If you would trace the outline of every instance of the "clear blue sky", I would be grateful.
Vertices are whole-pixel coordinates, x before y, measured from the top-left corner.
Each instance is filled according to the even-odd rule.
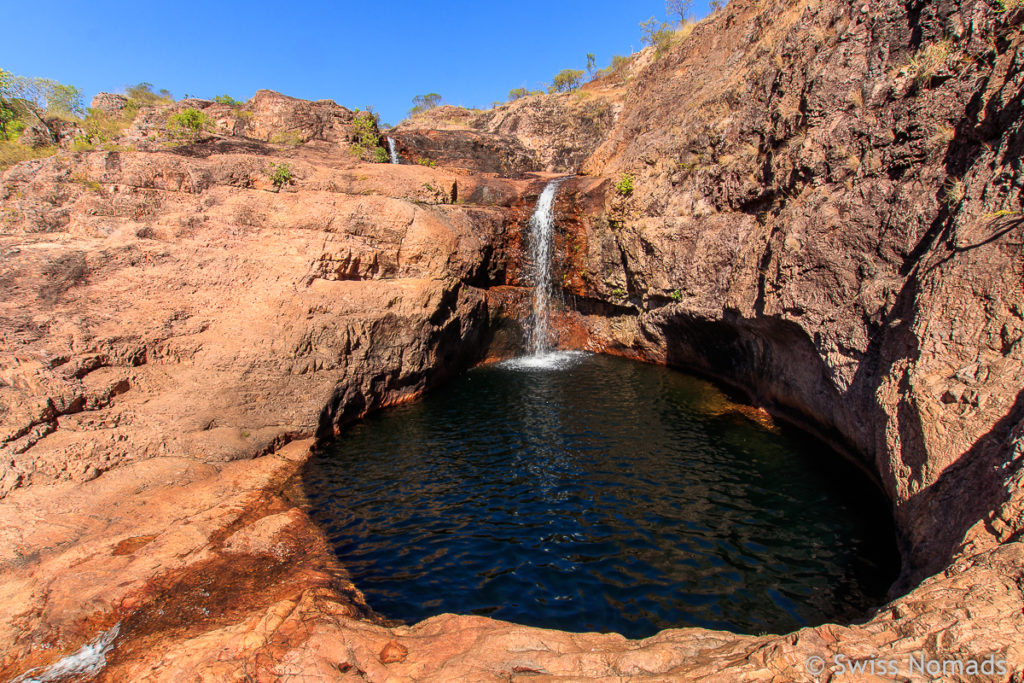
[[[129,2],[52,0],[41,5],[30,2],[11,3],[3,10],[4,38],[0,45],[0,67],[19,75],[46,77],[83,89],[86,105],[97,91],[121,91],[126,85],[146,81],[171,91],[176,97],[226,94],[245,100],[262,87],[305,99],[331,99],[350,108],[373,106],[385,122],[395,124],[405,116],[414,95],[437,91],[450,104],[486,107],[515,87],[539,88],[563,68],[584,68],[586,52],[595,53],[599,68],[607,65],[613,54],[626,54],[641,47],[638,23],[652,16],[666,20],[664,0],[521,0],[517,2],[468,1],[316,2]],[[707,0],[694,0],[692,14],[705,16]]]

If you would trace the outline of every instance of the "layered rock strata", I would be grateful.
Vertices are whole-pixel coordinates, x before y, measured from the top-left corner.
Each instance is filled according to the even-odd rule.
[[[554,95],[531,95],[488,111],[473,111],[445,105],[411,118],[389,131],[402,157],[411,163],[432,163],[512,176],[529,172],[574,173],[603,141],[612,129],[620,109],[622,92],[620,88],[595,86],[579,92]]]
[[[997,13],[984,3],[925,3],[911,13],[898,4],[790,3],[774,7],[737,3],[697,27],[682,44],[646,69],[631,87],[616,129],[583,168],[611,179],[577,200],[591,216],[568,242],[588,244],[587,256],[566,265],[579,278],[574,293],[584,301],[616,306],[618,314],[593,316],[594,342],[679,366],[695,367],[748,388],[758,401],[807,424],[821,426],[877,475],[894,505],[906,552],[904,587],[946,566],[957,550],[974,552],[1014,539],[1020,524],[1018,427],[1023,416],[1018,394],[1024,381],[1024,298],[1021,242],[1024,125],[1020,11]],[[635,178],[635,190],[625,195],[610,185],[625,173]]]
[[[928,679],[913,661],[962,662],[942,671],[945,680],[1024,680],[1024,516],[1021,490],[1022,172],[1020,11],[976,2],[875,3],[734,1],[666,50],[643,52],[624,81],[595,83],[590,97],[535,97],[442,124],[411,123],[394,131],[410,158],[434,150],[435,167],[359,164],[348,153],[353,113],[327,102],[307,103],[263,92],[241,109],[194,101],[217,121],[215,132],[195,144],[169,147],[160,126],[168,110],[144,110],[124,139],[135,151],[97,151],[24,163],[3,174],[0,483],[0,644],[0,678],[41,670],[118,625],[100,680],[765,680],[814,680],[808,658],[824,658],[823,680],[840,679],[832,658],[896,661],[904,680]],[[533,629],[477,617],[443,615],[405,627],[375,618],[307,518],[290,482],[310,455],[310,438],[374,407],[409,399],[480,354],[496,309],[517,310],[519,233],[543,179],[499,179],[538,169],[584,173],[562,186],[557,281],[565,284],[564,342],[701,371],[746,388],[758,404],[816,429],[861,460],[892,499],[906,566],[893,600],[861,623],[757,636],[674,628],[644,640]],[[612,107],[592,125],[561,126],[579,115],[566,109],[600,99]],[[275,189],[266,170],[284,162],[296,181]],[[967,662],[1002,661],[1006,673],[974,674]]]

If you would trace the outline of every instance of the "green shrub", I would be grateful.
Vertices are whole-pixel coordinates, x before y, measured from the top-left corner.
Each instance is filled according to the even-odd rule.
[[[0,135],[5,140],[10,139],[11,131],[11,125],[16,119],[16,113],[8,100],[13,75],[0,67]]]
[[[543,91],[537,90],[530,91],[524,87],[509,90],[508,97],[508,101],[511,102],[529,96],[543,94]]]
[[[99,144],[106,143],[120,136],[129,125],[134,121],[139,109],[138,101],[131,100],[117,115],[111,115],[101,110],[89,108],[87,114],[80,124],[85,133],[74,142],[86,144]]]
[[[163,89],[157,92],[153,92],[153,84],[146,82],[142,82],[125,88],[126,93],[129,98],[143,105],[148,105],[173,102],[174,98],[170,91]]]
[[[570,92],[578,88],[581,84],[584,72],[580,70],[566,69],[555,75],[551,85],[548,89],[549,93],[559,93]]]
[[[626,297],[626,291],[620,288],[616,288],[611,291],[611,296],[622,299]]]
[[[302,145],[304,141],[300,132],[292,130],[293,131],[283,131],[273,134],[269,139],[269,143],[293,147],[297,147]]]
[[[81,90],[76,87],[48,81],[49,89],[47,96],[47,110],[52,113],[69,115],[77,117],[84,113],[84,108]]]
[[[168,120],[167,131],[172,137],[193,141],[197,139],[201,133],[212,128],[212,122],[206,114],[196,109],[190,107],[171,115]]]
[[[213,98],[213,101],[217,103],[231,106],[236,107],[240,106],[244,103],[235,99],[229,95],[224,94],[222,95],[218,95]]]
[[[76,87],[59,83],[50,79],[18,76],[8,73],[8,83],[6,87],[8,97],[23,100],[36,108],[46,110],[49,114],[69,116],[80,116],[84,111],[81,91]]]
[[[597,72],[598,77],[606,77],[613,76],[620,79],[624,74],[625,69],[632,60],[632,56],[614,55],[609,66],[602,69]]]
[[[385,163],[389,161],[389,155],[381,144],[381,139],[377,124],[377,116],[371,111],[357,113],[352,122],[356,140],[350,147],[350,152],[359,159],[372,161],[380,163]]]
[[[83,113],[81,92],[77,87],[61,84],[50,79],[21,77],[0,68],[0,139],[7,140],[17,138],[26,125],[24,117],[41,108],[51,115],[74,120]]]
[[[276,189],[276,191],[280,191],[284,186],[294,182],[292,170],[288,164],[284,163],[274,164],[268,169],[268,177]]]
[[[14,126],[18,123],[14,109],[8,103],[6,99],[0,97],[0,136],[4,140],[8,140],[21,131],[15,131]]]
[[[640,23],[641,33],[641,42],[646,45],[655,47],[655,53],[658,57],[668,50],[672,45],[675,32],[669,24],[657,22],[653,16],[647,21]]]
[[[425,158],[420,157],[415,160],[417,164],[433,168],[436,166],[436,161]]]
[[[615,185],[615,187],[618,193],[623,196],[628,196],[634,191],[634,176],[627,173],[622,173],[618,181]]]
[[[412,101],[414,106],[410,109],[409,114],[411,117],[439,106],[442,102],[442,96],[437,93],[427,93],[429,94],[415,96]]]
[[[680,290],[677,289],[671,292],[670,297],[673,301],[678,302],[682,300],[682,294]]]
[[[26,122],[16,119],[7,124],[7,131],[8,139],[13,140],[17,140],[21,135],[27,126]]]
[[[1024,8],[1024,0],[997,0],[998,7],[997,12],[1004,12]]]

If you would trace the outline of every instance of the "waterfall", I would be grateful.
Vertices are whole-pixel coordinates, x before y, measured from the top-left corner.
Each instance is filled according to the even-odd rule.
[[[100,634],[73,654],[66,656],[48,667],[42,666],[31,669],[11,681],[11,683],[41,683],[53,681],[78,680],[93,680],[107,665],[106,656],[114,646],[114,642],[119,634],[121,625],[120,621],[109,630]]]
[[[386,138],[389,152],[390,160],[391,164],[401,164],[400,158],[397,152],[396,144],[393,138],[389,137]]]
[[[541,194],[529,223],[529,255],[534,285],[532,304],[532,324],[529,334],[529,348],[533,356],[542,356],[550,351],[549,327],[550,301],[552,293],[551,266],[553,249],[554,209],[554,202],[559,186],[565,178],[558,178],[548,183]]]
[[[552,264],[554,253],[554,205],[559,186],[567,178],[563,177],[550,181],[541,193],[529,222],[528,236],[528,262],[529,274],[533,282],[532,308],[527,331],[527,355],[503,361],[503,366],[517,371],[536,372],[547,372],[564,370],[576,364],[586,353],[579,351],[552,351],[551,336],[549,327],[551,302],[556,290],[552,285]]]

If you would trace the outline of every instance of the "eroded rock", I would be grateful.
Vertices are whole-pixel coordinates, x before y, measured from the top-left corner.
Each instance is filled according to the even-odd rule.
[[[999,657],[1015,681],[1024,667],[1020,384],[1024,374],[1020,239],[1021,11],[997,12],[986,3],[758,3],[734,0],[664,55],[647,50],[622,77],[593,84],[590,96],[529,97],[488,113],[435,112],[451,123],[409,123],[394,132],[410,158],[430,148],[438,167],[362,164],[349,154],[352,113],[331,102],[306,102],[263,91],[240,108],[197,100],[143,110],[123,139],[127,151],[66,154],[17,165],[4,174],[0,213],[0,634],[5,678],[55,661],[120,623],[105,680],[581,680],[809,680],[808,658],[886,658],[907,672],[911,656],[954,661]],[[591,177],[566,181],[559,199],[559,274],[574,308],[558,317],[563,343],[703,370],[748,389],[763,409],[823,430],[872,471],[893,501],[906,560],[903,581],[891,602],[861,623],[758,636],[673,628],[638,642],[612,634],[568,634],[452,614],[398,627],[376,619],[289,493],[287,483],[308,456],[308,439],[377,407],[409,399],[477,357],[494,310],[523,311],[518,233],[543,180],[507,180],[478,172],[484,161],[503,174],[580,168]],[[170,147],[163,131],[170,112],[187,105],[203,109],[216,123],[208,139]],[[946,53],[932,73],[919,73],[921,52],[947,38]],[[289,163],[295,182],[275,188],[266,170]],[[591,125],[576,125],[580,109],[603,102]],[[624,173],[634,177],[633,191],[617,190]],[[950,681],[980,678],[953,671]]]

